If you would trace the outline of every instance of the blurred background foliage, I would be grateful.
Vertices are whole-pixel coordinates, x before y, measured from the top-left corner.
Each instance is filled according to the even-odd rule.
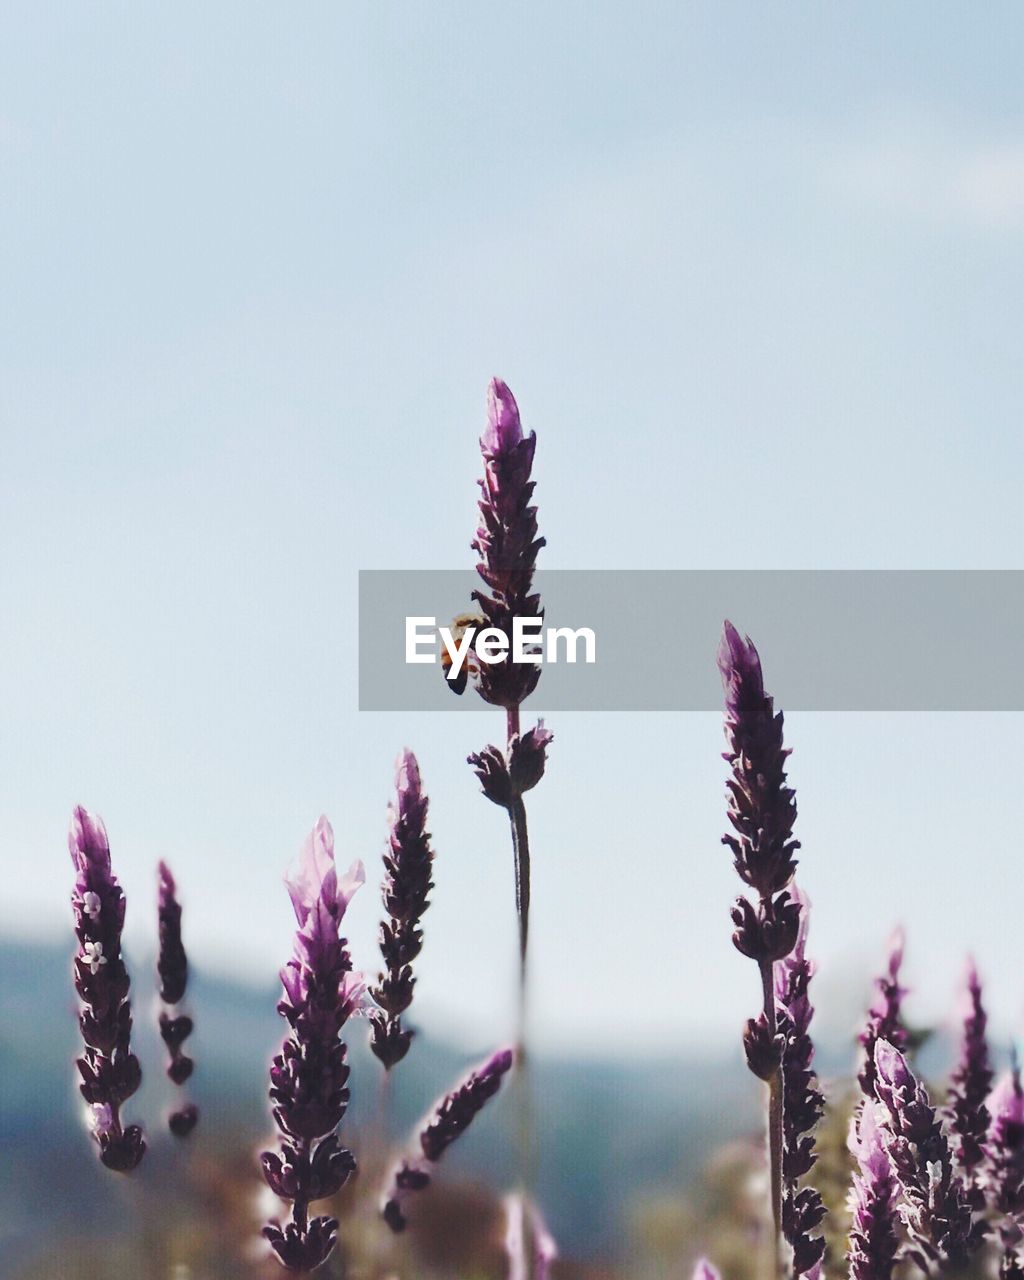
[[[259,1280],[283,1274],[262,1256],[257,1227],[274,1207],[257,1175],[256,1153],[269,1134],[265,1071],[280,1031],[275,995],[196,974],[192,998],[197,1017],[195,1093],[203,1113],[192,1140],[176,1144],[159,1120],[170,1099],[153,1022],[147,964],[133,964],[137,1042],[146,1080],[129,1113],[146,1121],[151,1146],[137,1177],[122,1179],[100,1168],[81,1120],[72,1076],[75,1024],[67,951],[57,947],[0,944],[4,981],[0,995],[0,1077],[3,1081],[0,1182],[0,1274],[15,1280],[109,1280],[127,1275],[143,1280]],[[738,1037],[735,1055],[627,1061],[536,1057],[533,1067],[539,1138],[539,1197],[561,1248],[559,1280],[674,1280],[688,1276],[699,1254],[712,1255],[727,1280],[759,1280],[764,1192],[758,1089],[741,1062]],[[337,1199],[345,1249],[324,1274],[381,1280],[394,1274],[441,1280],[489,1280],[504,1275],[502,1197],[512,1180],[508,1101],[492,1107],[444,1162],[441,1175],[415,1206],[408,1236],[395,1242],[380,1228],[375,1200],[385,1157],[472,1056],[424,1033],[395,1077],[390,1141],[384,1143],[378,1109],[381,1070],[366,1050],[364,1028],[356,1021],[350,1031],[353,1100],[346,1134],[360,1161],[360,1175]],[[819,1135],[818,1182],[830,1206],[828,1280],[845,1274],[846,1197],[852,1167],[845,1146],[854,1058],[852,1037],[818,1052],[830,1102]],[[923,1070],[940,1079],[951,1051],[943,1036],[915,1035]]]

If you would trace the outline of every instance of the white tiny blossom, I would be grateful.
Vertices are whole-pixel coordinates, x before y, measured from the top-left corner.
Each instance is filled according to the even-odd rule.
[[[345,975],[342,987],[342,998],[349,1008],[349,1016],[370,1018],[382,1010],[368,989],[368,975],[358,971],[351,971]]]
[[[101,906],[101,901],[99,897],[95,892],[87,891],[83,896],[82,903],[83,909],[86,915],[94,919],[100,914]]]
[[[98,1134],[104,1134],[110,1131],[113,1126],[113,1115],[112,1108],[107,1104],[94,1104],[92,1108],[92,1122],[94,1131]]]
[[[97,973],[102,965],[107,964],[107,959],[103,954],[103,942],[86,941],[83,945],[83,959],[93,975]]]

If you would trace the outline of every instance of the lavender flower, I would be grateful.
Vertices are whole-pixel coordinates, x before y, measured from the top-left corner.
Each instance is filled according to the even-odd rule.
[[[1001,1078],[988,1099],[987,1108],[990,1118],[989,1128],[984,1148],[986,1162],[985,1195],[989,1206],[998,1217],[998,1233],[1002,1251],[1000,1273],[1002,1277],[1016,1276],[1022,1271],[1018,1249],[1024,1237],[1024,1093],[1022,1089],[1019,1065],[1014,1054],[1012,1069]]]
[[[815,969],[804,953],[810,904],[805,895],[794,885],[791,893],[801,912],[800,929],[794,952],[776,964],[774,974],[778,1030],[784,1041],[782,1061],[783,1093],[782,1181],[783,1185],[782,1224],[784,1237],[793,1250],[792,1272],[795,1277],[811,1271],[824,1257],[825,1238],[811,1234],[827,1213],[817,1189],[799,1186],[817,1160],[813,1133],[825,1106],[813,1067],[814,1047],[809,1032],[814,1011],[809,998],[809,985]]]
[[[723,841],[732,851],[735,868],[745,884],[756,892],[756,904],[740,896],[732,910],[734,946],[758,964],[761,979],[763,1008],[759,1017],[746,1023],[744,1043],[749,1068],[769,1085],[769,1151],[772,1214],[777,1243],[782,1232],[783,1170],[783,1094],[781,1063],[785,1043],[778,1030],[772,965],[788,956],[797,944],[802,905],[787,890],[796,868],[795,853],[800,843],[792,837],[796,811],[794,791],[786,785],[785,763],[789,753],[783,744],[783,715],[774,711],[773,699],[765,693],[759,654],[749,638],[743,639],[729,621],[725,621],[718,657],[725,695],[725,731],[729,749],[725,756],[733,771],[728,783],[729,819],[734,831],[723,836]]]
[[[964,1007],[960,1056],[951,1078],[950,1092],[945,1117],[953,1136],[953,1145],[959,1168],[964,1175],[972,1205],[976,1210],[984,1206],[984,1196],[979,1185],[979,1176],[984,1158],[984,1144],[988,1135],[989,1117],[986,1105],[993,1079],[986,1036],[987,1015],[983,1006],[981,987],[974,961],[969,958],[967,962],[963,997]]]
[[[493,378],[488,389],[487,426],[480,443],[484,466],[479,505],[480,523],[472,546],[481,558],[476,568],[487,589],[473,592],[485,627],[495,627],[511,637],[514,617],[543,617],[538,596],[531,590],[537,554],[546,541],[537,536],[537,510],[530,504],[536,482],[530,479],[537,439],[534,431],[524,438],[518,407],[511,391],[502,380]],[[541,669],[534,663],[513,663],[508,655],[496,663],[477,662],[475,666],[476,685],[484,700],[509,709],[518,707],[536,687]]]
[[[549,1280],[552,1265],[558,1256],[557,1246],[537,1205],[520,1194],[513,1194],[505,1198],[506,1222],[505,1249],[509,1264],[507,1276],[510,1280]],[[534,1266],[528,1265],[531,1258]]]
[[[887,971],[875,980],[875,995],[869,1008],[866,1023],[858,1038],[864,1050],[858,1080],[864,1096],[871,1102],[875,1097],[875,1047],[879,1040],[884,1040],[901,1051],[907,1044],[907,1032],[902,1020],[901,1006],[906,989],[900,985],[899,977],[904,955],[905,937],[902,928],[896,928],[890,937],[888,944]]]
[[[296,869],[285,879],[298,924],[293,955],[281,973],[284,996],[277,1008],[289,1025],[289,1033],[270,1070],[272,1113],[281,1135],[280,1151],[261,1154],[263,1176],[274,1194],[291,1203],[291,1218],[283,1227],[276,1221],[264,1227],[263,1234],[286,1269],[310,1272],[325,1261],[335,1245],[338,1222],[330,1217],[309,1218],[309,1202],[335,1195],[356,1167],[352,1153],[341,1145],[336,1132],[348,1106],[346,1047],[340,1038],[342,1027],[360,1003],[365,987],[362,977],[353,973],[347,942],[340,932],[346,907],[364,879],[362,864],[357,862],[340,881],[335,868],[333,831],[322,816],[302,849]]]
[[[852,1218],[848,1255],[850,1280],[891,1280],[899,1246],[898,1217],[899,1190],[886,1147],[886,1134],[877,1119],[877,1103],[867,1103],[851,1117],[848,1146],[857,1161],[858,1171],[854,1176],[848,1203]]]
[[[139,1125],[123,1125],[120,1109],[141,1084],[141,1068],[129,1045],[132,1021],[129,997],[130,981],[120,950],[125,913],[125,896],[112,871],[108,837],[102,821],[80,806],[73,811],[68,843],[77,878],[72,899],[79,950],[74,962],[74,984],[81,1003],[79,1024],[85,1047],[77,1065],[81,1078],[80,1091],[89,1109],[92,1131],[103,1165],[118,1172],[130,1172],[139,1164],[147,1147]]]
[[[418,926],[429,900],[433,855],[426,826],[428,800],[422,789],[417,759],[411,751],[404,750],[396,763],[396,794],[388,812],[390,832],[388,852],[384,855],[385,873],[382,895],[389,919],[380,925],[380,946],[385,968],[372,995],[381,1012],[373,1014],[371,1049],[388,1070],[407,1055],[413,1032],[402,1026],[401,1016],[411,1005],[415,981],[411,966],[422,948],[422,933]]]
[[[480,443],[484,464],[479,526],[472,547],[481,555],[477,570],[487,589],[472,593],[481,613],[482,629],[493,627],[512,637],[514,618],[542,618],[539,596],[533,592],[533,573],[544,539],[537,536],[537,512],[531,501],[535,485],[531,475],[536,443],[534,431],[524,438],[517,403],[506,384],[495,377],[489,386],[486,429]],[[510,655],[495,663],[474,661],[473,672],[478,691],[487,702],[506,708],[506,749],[491,745],[468,757],[488,797],[508,810],[511,826],[520,950],[521,989],[525,988],[530,899],[530,850],[523,794],[537,784],[545,771],[547,748],[553,737],[541,724],[523,734],[520,723],[520,705],[538,684],[540,667],[532,663],[513,663]]]
[[[400,1157],[389,1176],[381,1207],[382,1216],[394,1232],[401,1232],[407,1224],[407,1201],[410,1195],[426,1188],[431,1182],[432,1170],[447,1149],[469,1126],[476,1115],[499,1090],[504,1076],[512,1066],[514,1055],[510,1048],[496,1053],[466,1076],[456,1087],[432,1108],[418,1135],[418,1150]]]
[[[965,1184],[956,1170],[950,1145],[923,1085],[915,1077],[902,1053],[886,1040],[879,1040],[875,1047],[875,1091],[884,1111],[885,1146],[903,1194],[902,1214],[909,1236],[908,1257],[925,1272],[963,1266],[982,1229],[974,1224]]]
[[[168,1007],[179,1005],[185,997],[188,977],[188,965],[181,934],[181,907],[178,901],[175,881],[167,865],[162,860],[158,866],[158,925],[159,949],[157,966],[160,985],[159,994],[163,1007],[159,1014],[159,1031],[169,1055],[167,1074],[175,1085],[182,1086],[193,1073],[194,1061],[183,1050],[184,1042],[193,1032],[193,1020],[184,1012],[172,1013]],[[168,1127],[176,1137],[185,1137],[192,1131],[198,1121],[198,1109],[194,1104],[186,1103],[173,1111],[168,1118]]]
[[[468,758],[481,783],[482,792],[494,803],[512,812],[518,798],[537,785],[545,772],[547,748],[553,737],[541,718],[536,725],[521,736],[516,735],[511,739],[505,752],[491,745]]]

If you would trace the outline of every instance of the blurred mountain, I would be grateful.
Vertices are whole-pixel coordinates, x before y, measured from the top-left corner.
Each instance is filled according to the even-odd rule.
[[[531,1064],[539,1140],[540,1195],[564,1250],[581,1258],[619,1254],[628,1238],[630,1208],[646,1195],[671,1195],[687,1186],[722,1140],[756,1129],[758,1097],[737,1055],[726,1062],[676,1057],[630,1064],[537,1056]],[[77,1038],[69,952],[57,946],[0,943],[0,1079],[2,1083],[0,1195],[0,1251],[5,1271],[60,1237],[78,1241],[114,1228],[125,1218],[124,1182],[99,1167],[84,1128],[72,1070]],[[259,992],[196,972],[189,989],[197,1030],[191,1042],[198,1065],[190,1087],[203,1117],[191,1143],[246,1165],[269,1132],[265,1069],[282,1032],[274,991]],[[144,1122],[153,1144],[140,1178],[160,1176],[174,1156],[159,1119],[172,1094],[163,1074],[163,1051],[154,1028],[151,965],[132,965],[136,1049],[143,1063],[144,1085],[125,1113]],[[402,1136],[472,1060],[424,1031],[395,1077],[393,1135]],[[486,1115],[445,1161],[445,1178],[483,1180],[499,1191],[512,1179],[511,1107],[507,1100]],[[360,1138],[372,1134],[381,1070],[366,1048],[365,1029],[350,1023],[353,1099],[346,1136],[359,1154]],[[615,1044],[615,1025],[609,1025],[609,1044]]]

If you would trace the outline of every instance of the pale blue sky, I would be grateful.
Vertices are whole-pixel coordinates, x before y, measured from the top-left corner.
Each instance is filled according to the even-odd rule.
[[[3,931],[57,937],[68,922],[67,815],[79,799],[107,818],[136,940],[150,927],[152,863],[166,855],[182,882],[195,958],[265,983],[288,951],[289,907],[278,877],[321,810],[333,819],[343,853],[376,862],[394,752],[414,746],[433,796],[438,867],[420,990],[423,1017],[470,1042],[497,1038],[508,1024],[514,945],[508,835],[462,761],[499,727],[483,716],[360,716],[355,709],[355,574],[362,567],[452,568],[469,562],[484,389],[492,372],[506,377],[540,438],[536,471],[548,567],[1020,567],[1024,143],[1019,70],[1024,26],[1018,6],[674,4],[463,4],[157,5],[136,1],[87,7],[11,5],[0,44],[1,479],[0,788]],[[610,1052],[731,1038],[756,999],[752,973],[727,943],[734,878],[722,848],[724,767],[715,716],[558,716],[549,775],[533,800],[537,1034],[547,1045]],[[895,916],[906,921],[922,1017],[945,1008],[964,946],[975,945],[1004,1029],[1024,1010],[1024,943],[1019,930],[1021,717],[797,715],[790,730],[822,991],[862,983]],[[370,890],[354,909],[359,958],[373,962]],[[1018,637],[994,637],[993,661],[1012,661]]]

